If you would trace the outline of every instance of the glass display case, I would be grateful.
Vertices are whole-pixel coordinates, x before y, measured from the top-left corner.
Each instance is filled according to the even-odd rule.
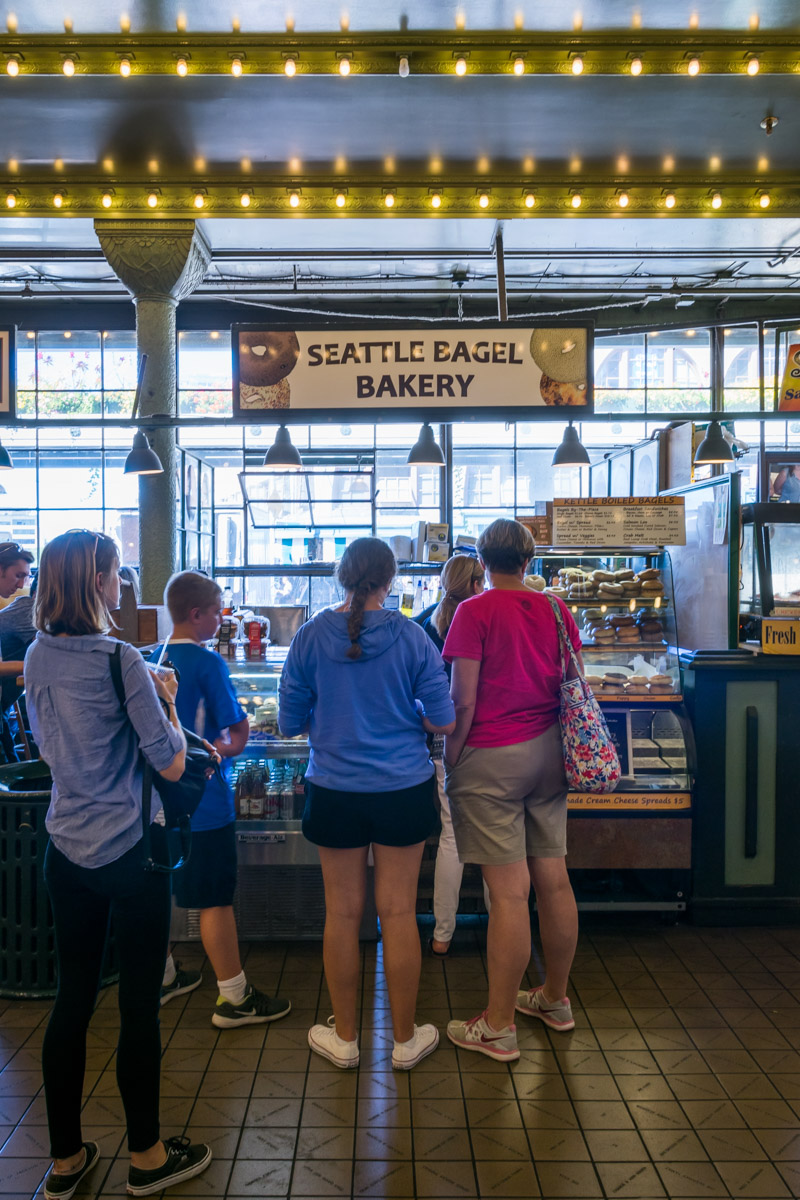
[[[740,613],[740,641],[760,641],[761,618],[773,616],[800,617],[800,504],[768,503],[745,505],[742,511]]]

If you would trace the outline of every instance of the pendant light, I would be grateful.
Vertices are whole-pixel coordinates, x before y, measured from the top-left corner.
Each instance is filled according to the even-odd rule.
[[[695,465],[699,465],[729,463],[735,461],[734,451],[724,438],[722,428],[718,420],[712,420],[707,428],[705,436],[698,448],[694,458]]]
[[[436,443],[432,429],[429,423],[425,422],[422,427],[417,441],[411,449],[407,459],[407,465],[445,467],[445,460],[440,446]]]
[[[124,475],[151,475],[163,473],[163,466],[159,458],[150,446],[147,436],[143,431],[139,430],[134,436],[132,448],[126,459],[124,467]]]
[[[293,444],[288,430],[285,425],[281,425],[277,431],[273,445],[267,451],[263,463],[264,467],[277,470],[295,470],[302,469],[303,465],[300,453]]]
[[[0,442],[0,470],[9,470],[14,468],[14,464],[8,451]]]
[[[589,454],[581,442],[571,419],[564,433],[562,441],[556,450],[552,462],[553,466],[585,466],[590,465]]]

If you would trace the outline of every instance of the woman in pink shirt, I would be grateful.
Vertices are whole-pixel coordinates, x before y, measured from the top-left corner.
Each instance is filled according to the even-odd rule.
[[[577,911],[565,864],[567,795],[559,721],[560,660],[557,623],[548,597],[524,587],[523,577],[536,547],[529,531],[515,520],[498,519],[478,539],[478,553],[488,577],[489,590],[458,605],[442,654],[452,665],[451,693],[456,709],[456,729],[444,742],[445,782],[460,860],[480,864],[492,900],[487,939],[489,997],[486,1011],[469,1021],[450,1021],[447,1035],[455,1044],[505,1062],[519,1058],[514,1010],[537,1018],[557,1031],[575,1028],[566,989],[577,942]],[[546,972],[543,986],[519,991],[531,954],[528,900],[531,882],[535,890]],[[557,600],[582,670],[579,631],[567,607]]]

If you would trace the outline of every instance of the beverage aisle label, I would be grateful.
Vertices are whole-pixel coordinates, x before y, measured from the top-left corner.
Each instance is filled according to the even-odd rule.
[[[658,496],[660,497],[555,499],[553,503],[553,546],[571,546],[614,547],[656,545],[685,545],[685,499],[678,496]]]
[[[602,794],[570,792],[568,796],[568,809],[573,811],[577,810],[590,811],[655,811],[659,812],[685,810],[691,809],[691,792],[626,792]]]

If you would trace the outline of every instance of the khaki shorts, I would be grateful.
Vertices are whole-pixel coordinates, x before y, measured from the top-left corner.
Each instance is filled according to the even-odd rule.
[[[562,857],[566,856],[567,784],[564,772],[560,727],[558,723],[536,738],[522,743],[499,747],[465,747],[455,767],[445,771],[445,790],[450,804],[459,861],[487,865],[506,865],[530,857]]]

